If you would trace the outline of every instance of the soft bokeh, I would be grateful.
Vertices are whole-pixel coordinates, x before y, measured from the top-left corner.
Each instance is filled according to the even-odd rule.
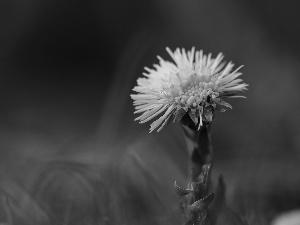
[[[168,59],[165,46],[174,49],[178,47],[203,49],[205,53],[212,52],[214,56],[223,51],[226,60],[245,66],[242,70],[244,82],[250,84],[246,99],[230,99],[233,109],[217,116],[213,123],[213,141],[215,160],[213,171],[213,182],[217,180],[218,174],[223,174],[227,189],[226,195],[229,205],[236,211],[260,222],[269,222],[279,213],[300,208],[300,176],[298,172],[300,168],[300,104],[299,97],[300,24],[299,3],[295,1],[263,0],[147,0],[143,1],[123,0],[102,1],[16,0],[1,0],[0,5],[0,99],[0,195],[3,200],[0,207],[0,222],[8,222],[10,213],[15,224],[180,224],[177,211],[177,198],[171,189],[175,180],[183,186],[186,180],[187,160],[184,142],[179,125],[173,124],[159,133],[148,134],[149,123],[141,125],[134,121],[132,101],[129,95],[144,67],[157,63],[156,54]]]

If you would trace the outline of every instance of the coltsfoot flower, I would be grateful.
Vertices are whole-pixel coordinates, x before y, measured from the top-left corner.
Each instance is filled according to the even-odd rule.
[[[242,73],[238,72],[242,65],[232,72],[234,65],[232,62],[227,63],[221,62],[224,56],[220,52],[216,58],[212,58],[211,54],[205,55],[202,50],[196,52],[194,47],[190,51],[180,50],[178,47],[173,53],[169,48],[165,48],[175,63],[167,61],[158,56],[159,64],[155,64],[153,69],[145,68],[146,72],[142,74],[146,77],[137,79],[137,86],[132,89],[138,94],[132,94],[131,97],[134,101],[135,109],[135,113],[143,113],[134,120],[140,120],[140,123],[144,123],[158,117],[160,117],[151,124],[150,132],[156,129],[160,131],[163,127],[171,122],[179,122],[187,112],[193,122],[198,126],[198,130],[203,124],[203,122],[211,122],[216,111],[224,112],[228,108],[232,108],[230,104],[221,99],[227,97],[245,97],[237,94],[240,91],[247,90],[247,84],[242,83],[242,79],[238,78]]]

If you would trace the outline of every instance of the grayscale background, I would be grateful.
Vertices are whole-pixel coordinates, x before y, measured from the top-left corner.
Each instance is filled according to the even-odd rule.
[[[242,65],[243,80],[250,85],[246,93],[247,99],[230,99],[233,109],[214,118],[212,134],[215,160],[213,171],[213,183],[219,174],[223,174],[227,189],[228,204],[240,213],[254,215],[263,223],[270,223],[277,214],[300,208],[300,117],[300,75],[300,23],[299,2],[290,0],[146,0],[142,1],[126,0],[96,1],[60,0],[1,0],[0,5],[0,196],[3,200],[0,206],[0,222],[7,222],[7,198],[9,202],[14,224],[92,224],[180,224],[178,213],[177,199],[172,189],[175,180],[183,186],[187,176],[187,157],[182,132],[178,124],[172,124],[158,133],[148,134],[149,123],[141,125],[134,120],[132,101],[129,96],[145,66],[149,67],[158,62],[156,55],[171,60],[164,48],[168,46],[173,50],[177,47],[189,49],[193,46],[215,56],[222,51],[226,61],[233,61],[236,66]]]

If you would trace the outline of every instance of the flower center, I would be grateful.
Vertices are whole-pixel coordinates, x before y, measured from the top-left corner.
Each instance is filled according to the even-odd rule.
[[[186,107],[194,109],[198,108],[202,106],[206,103],[209,103],[211,99],[213,99],[219,96],[220,88],[219,89],[220,82],[215,78],[209,75],[200,75],[193,74],[188,81],[181,83],[176,87],[175,86],[171,87],[171,92],[173,96],[173,101],[175,101],[178,105],[182,107]]]

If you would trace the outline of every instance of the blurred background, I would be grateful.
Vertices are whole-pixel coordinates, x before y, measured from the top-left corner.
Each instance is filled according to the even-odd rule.
[[[187,174],[187,157],[182,132],[178,124],[173,124],[158,133],[148,134],[149,123],[141,125],[134,121],[132,101],[129,96],[145,66],[149,67],[158,62],[156,55],[171,60],[164,48],[168,46],[173,50],[177,47],[203,49],[205,53],[212,52],[213,56],[223,51],[226,62],[233,61],[237,66],[245,65],[242,69],[244,81],[250,85],[246,99],[231,99],[232,109],[214,119],[212,134],[215,158],[213,173],[213,183],[221,173],[225,180],[227,201],[232,210],[250,220],[249,224],[268,224],[279,214],[300,208],[299,174],[300,146],[300,88],[299,66],[300,54],[300,18],[298,1],[262,0],[146,0],[142,1],[126,0],[97,1],[57,0],[1,0],[0,7],[0,196],[3,200],[0,206],[0,222],[13,224],[180,224],[177,199],[172,189],[175,179],[181,186],[185,185]]]

